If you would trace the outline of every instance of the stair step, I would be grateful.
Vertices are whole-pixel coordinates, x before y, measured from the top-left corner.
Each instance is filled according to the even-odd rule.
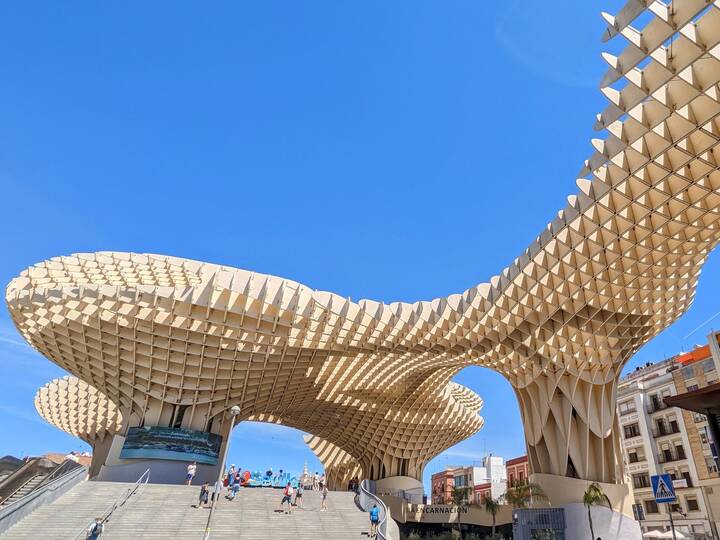
[[[282,497],[281,489],[265,488],[243,488],[233,502],[221,497],[216,506],[211,539],[248,540],[274,538],[313,539],[326,538],[336,540],[367,538],[368,517],[354,505],[354,494],[347,492],[329,492],[327,511],[320,512],[320,497],[318,492],[304,491],[303,508],[294,508],[291,514],[276,512]],[[106,526],[103,540],[137,538],[179,540],[202,538],[209,512],[209,508],[195,508],[200,486],[179,486],[148,484],[125,505],[116,512]],[[52,503],[41,507],[0,537],[4,540],[27,538],[68,539],[75,535],[95,517],[102,514],[112,502],[126,493],[131,484],[108,482],[82,482]]]

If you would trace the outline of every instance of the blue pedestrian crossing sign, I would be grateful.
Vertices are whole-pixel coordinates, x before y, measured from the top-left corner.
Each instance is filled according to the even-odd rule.
[[[672,481],[670,474],[663,474],[661,475],[655,475],[651,476],[651,483],[656,503],[669,503],[677,501]]]

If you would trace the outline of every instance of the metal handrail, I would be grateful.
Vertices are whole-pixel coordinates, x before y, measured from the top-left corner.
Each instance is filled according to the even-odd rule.
[[[80,466],[69,471],[55,478],[50,482],[43,484],[43,489],[36,489],[8,505],[0,508],[0,535],[5,530],[30,513],[40,504],[51,502],[64,493],[67,486],[71,487],[81,480],[81,478],[87,474],[88,467]],[[35,501],[40,501],[37,505],[33,507],[28,511],[24,513],[24,509],[31,507]]]
[[[118,509],[124,506],[131,496],[138,492],[139,489],[143,487],[148,483],[150,474],[150,468],[148,468],[137,480],[132,487],[128,488],[127,492],[109,505],[107,510],[101,515],[101,523],[104,524],[109,521],[114,512]],[[95,518],[89,522],[74,536],[72,540],[76,540],[86,533],[95,522]]]
[[[48,485],[50,482],[62,477],[66,474],[73,471],[78,467],[83,467],[75,461],[70,460],[66,460],[47,475],[36,474],[30,477],[5,498],[4,501],[9,500],[18,492],[33,480],[38,477],[41,477],[40,482],[28,493],[19,499],[8,504],[4,502],[0,506],[3,509],[8,507],[22,500],[32,494],[40,488]],[[70,462],[78,465],[68,471],[66,465]],[[59,474],[62,470],[62,474],[58,475]]]
[[[80,463],[71,459],[67,459],[56,468],[48,475],[44,478],[38,486],[39,487],[46,485],[56,477],[62,477],[67,473],[71,472],[80,467],[81,468],[83,467]],[[66,467],[71,463],[75,465],[74,467]],[[62,474],[58,474],[61,472],[62,470]]]
[[[382,510],[382,517],[377,528],[377,538],[381,540],[388,540],[387,533],[387,517],[389,513],[387,506],[382,499],[370,491],[370,481],[366,479],[361,481],[358,492],[355,497],[357,505],[365,512],[369,511],[370,505],[364,505],[362,499],[362,495],[374,501]]]

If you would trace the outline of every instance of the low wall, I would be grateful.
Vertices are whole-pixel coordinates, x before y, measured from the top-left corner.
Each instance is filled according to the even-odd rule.
[[[480,506],[473,505],[469,506],[437,505],[411,504],[398,497],[387,495],[380,496],[388,507],[393,519],[400,523],[458,523],[458,519],[462,523],[488,527],[492,526],[492,515],[487,512]],[[496,517],[496,525],[512,523],[512,510],[510,506],[502,505]]]
[[[643,540],[640,526],[634,519],[620,512],[613,511],[605,507],[593,506],[591,510],[593,525],[594,538],[602,538],[602,540]],[[566,538],[571,539],[591,538],[587,507],[583,503],[564,504],[566,527]]]
[[[531,480],[540,485],[548,498],[547,503],[538,506],[551,506],[556,507],[582,502],[584,493],[592,481],[553,475],[536,473],[531,475]],[[598,483],[610,500],[613,509],[629,517],[633,517],[632,505],[634,501],[628,486],[624,484],[618,484]]]
[[[150,471],[150,483],[169,484],[181,484],[185,482],[187,466],[191,461],[183,461],[156,459],[120,459],[119,455],[125,440],[124,436],[114,436],[105,461],[101,466],[98,474],[94,479],[102,481],[135,482],[149,467]],[[219,465],[213,465],[197,464],[196,476],[193,480],[194,486],[207,482],[212,485],[217,481],[219,472]]]

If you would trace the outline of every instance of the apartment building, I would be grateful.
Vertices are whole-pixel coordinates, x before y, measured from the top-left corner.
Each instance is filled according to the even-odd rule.
[[[705,416],[665,405],[664,398],[700,388],[717,381],[720,358],[713,358],[713,351],[720,351],[716,345],[718,336],[714,334],[710,336],[710,344],[653,364],[647,364],[621,379],[617,399],[626,475],[632,488],[636,505],[642,509],[641,527],[644,533],[651,531],[661,532],[669,529],[669,511],[672,511],[676,530],[698,540],[717,538],[717,520],[720,516],[720,480],[716,463],[717,450],[711,440]],[[678,498],[672,506],[655,504],[650,481],[652,474],[671,474]]]
[[[452,494],[454,488],[468,488],[466,502],[480,504],[487,493],[494,498],[499,498],[503,496],[507,487],[506,478],[506,470],[503,457],[489,455],[482,459],[481,465],[461,466],[448,466],[444,470],[431,475],[431,503],[436,504],[452,504]]]
[[[526,455],[511,459],[506,462],[506,469],[507,481],[509,485],[513,485],[516,481],[521,483],[527,481],[530,475],[528,455]]]

